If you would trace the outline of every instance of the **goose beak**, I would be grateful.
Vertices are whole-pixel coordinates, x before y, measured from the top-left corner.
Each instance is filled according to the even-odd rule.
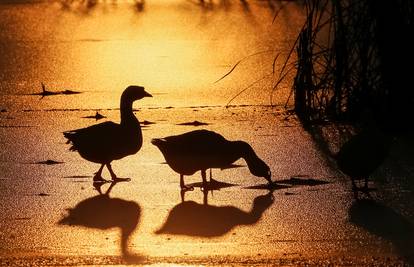
[[[144,92],[144,97],[153,97],[151,94],[145,91]]]

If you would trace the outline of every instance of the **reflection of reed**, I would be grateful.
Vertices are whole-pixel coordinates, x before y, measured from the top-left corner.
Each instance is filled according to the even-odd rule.
[[[365,229],[369,232],[389,241],[396,247],[399,254],[405,258],[410,264],[414,264],[414,227],[412,223],[403,216],[394,211],[394,210],[372,200],[363,199],[365,200],[359,200],[354,202],[349,211],[350,221],[356,225]]]
[[[238,225],[254,225],[260,220],[263,214],[273,203],[274,199],[272,193],[255,197],[252,208],[249,213],[232,206],[214,206],[206,204],[201,204],[191,201],[186,201],[177,205],[171,210],[167,219],[162,227],[156,231],[156,234],[169,234],[194,236],[209,237],[222,236]],[[207,190],[203,193],[207,194]]]
[[[68,210],[68,214],[57,223],[62,225],[79,226],[90,228],[105,230],[112,228],[120,228],[121,232],[121,239],[120,243],[122,255],[125,259],[129,260],[133,259],[137,260],[139,258],[128,252],[128,242],[130,237],[136,228],[140,218],[141,210],[139,205],[132,201],[128,201],[118,198],[110,198],[109,193],[115,184],[116,183],[112,183],[107,192],[84,200],[80,202],[73,208]]]
[[[99,4],[101,4],[105,5],[110,4],[113,6],[119,5],[117,0],[105,0],[101,1],[97,0],[60,0],[60,1],[62,8],[69,10],[74,8],[82,11],[82,10],[87,12],[95,7]],[[145,1],[143,0],[134,0],[133,2],[134,8],[135,6],[136,11],[140,12],[144,10]]]

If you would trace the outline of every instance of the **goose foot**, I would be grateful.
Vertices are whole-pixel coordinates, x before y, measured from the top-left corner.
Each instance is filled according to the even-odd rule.
[[[191,186],[189,186],[185,185],[184,180],[184,175],[182,174],[180,174],[180,184],[181,192],[192,191],[195,189]]]
[[[360,191],[364,194],[369,198],[372,198],[371,193],[370,195],[370,191],[373,189],[369,189],[368,186],[365,186],[359,189],[359,191]]]
[[[114,182],[128,182],[132,180],[129,178],[123,178],[117,177],[113,177],[111,181]]]
[[[194,189],[194,187],[192,186],[182,185],[181,188],[182,193],[184,190],[184,192],[189,191],[193,191]]]
[[[95,175],[93,178],[93,182],[96,183],[105,183],[109,181],[105,179],[100,175]]]
[[[201,191],[204,192],[206,191],[207,192],[211,190],[214,190],[214,186],[212,182],[210,181],[209,183],[205,182],[207,183],[203,183],[203,184],[200,188]],[[217,182],[216,180],[215,182]]]
[[[278,184],[275,182],[268,182],[270,183],[266,184],[267,189],[271,190],[275,190],[276,187],[277,189]]]
[[[371,191],[375,191],[375,189],[371,188],[369,188],[367,184],[363,185],[365,186],[359,187],[355,185],[352,186],[352,190],[354,194],[354,198],[358,200],[359,198],[359,192],[360,192],[364,195],[369,198],[372,198]]]
[[[102,175],[102,171],[104,166],[104,164],[102,164],[99,169],[95,174],[93,178],[94,183],[100,183],[98,182],[104,183],[108,181],[104,179],[101,175]]]

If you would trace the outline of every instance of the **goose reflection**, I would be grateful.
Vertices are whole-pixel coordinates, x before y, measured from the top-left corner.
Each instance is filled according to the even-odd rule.
[[[260,220],[264,212],[273,204],[274,200],[272,192],[267,193],[269,194],[259,196],[254,199],[252,209],[248,212],[246,212],[233,206],[215,206],[206,204],[199,204],[193,201],[185,201],[175,206],[170,212],[168,217],[162,227],[154,233],[159,234],[168,234],[207,237],[214,237],[221,236],[229,232],[235,227],[239,225],[254,225]],[[204,190],[204,195],[208,194],[208,190]]]
[[[80,226],[89,228],[105,230],[113,228],[120,228],[121,234],[121,238],[120,245],[123,258],[132,261],[138,261],[142,258],[128,252],[128,242],[130,237],[138,225],[141,213],[141,209],[139,205],[132,201],[128,201],[118,198],[110,198],[109,193],[117,182],[113,182],[105,193],[101,193],[101,189],[102,183],[93,183],[100,193],[99,195],[86,199],[78,203],[74,208],[68,209],[68,214],[57,223],[61,225]]]

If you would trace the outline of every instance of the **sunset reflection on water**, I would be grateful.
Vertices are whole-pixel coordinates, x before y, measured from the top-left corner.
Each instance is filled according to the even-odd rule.
[[[280,255],[285,251],[305,251],[300,241],[320,238],[343,238],[348,230],[340,224],[326,232],[324,227],[345,216],[345,208],[332,215],[330,209],[319,211],[314,224],[308,228],[296,222],[309,220],[309,216],[300,212],[325,201],[329,192],[314,194],[309,191],[289,197],[276,191],[274,197],[262,188],[264,179],[252,176],[242,159],[238,168],[214,171],[215,177],[235,186],[218,190],[208,195],[209,207],[202,206],[204,194],[197,188],[186,195],[186,201],[192,201],[197,212],[213,211],[207,214],[235,214],[243,219],[232,219],[225,230],[218,231],[220,218],[211,220],[211,231],[220,233],[207,238],[194,235],[175,236],[155,234],[175,207],[182,210],[178,175],[165,164],[162,155],[149,141],[153,138],[177,134],[201,128],[217,131],[230,140],[243,140],[249,143],[260,157],[270,166],[276,180],[303,173],[313,177],[333,177],[331,170],[327,169],[308,136],[294,119],[286,120],[278,113],[282,108],[269,106],[270,93],[275,77],[271,75],[275,55],[281,54],[275,70],[280,68],[303,19],[301,8],[294,4],[288,5],[272,25],[273,16],[279,4],[272,10],[266,1],[248,1],[248,8],[240,1],[205,1],[205,5],[188,0],[147,1],[142,11],[137,11],[133,1],[101,1],[88,9],[77,1],[71,7],[64,7],[58,2],[51,1],[17,4],[0,4],[0,70],[0,108],[8,110],[0,116],[2,150],[0,154],[4,192],[1,197],[2,203],[0,247],[7,247],[1,254],[29,252],[38,255],[110,255],[121,256],[127,239],[130,254],[157,257],[207,258],[212,255],[243,256],[253,257]],[[138,153],[113,162],[114,170],[122,177],[129,177],[132,181],[116,184],[108,197],[100,197],[91,185],[92,177],[98,166],[70,151],[61,132],[93,125],[102,121],[85,118],[99,112],[107,117],[101,120],[119,122],[119,97],[127,85],[141,85],[154,97],[134,102],[135,114],[141,122],[145,120],[155,123],[143,128],[144,145]],[[114,209],[126,209],[122,216],[135,219],[127,226],[111,217],[113,210],[93,209],[102,219],[98,221],[84,215],[82,205],[96,207],[100,203],[110,203]],[[68,213],[67,208],[80,212],[84,220],[69,226],[57,225]],[[48,96],[30,95],[41,92],[41,81],[51,91],[74,90],[81,94]],[[274,95],[275,104],[285,104],[290,88],[287,82]],[[253,85],[231,103],[235,107],[225,108],[230,99],[249,85]],[[242,62],[223,80],[213,83],[230,71],[238,61],[254,53]],[[65,163],[47,166],[35,163],[51,159]],[[333,205],[345,206],[346,196],[340,194]],[[252,204],[262,196],[270,199],[263,206]],[[187,178],[189,183],[200,182],[199,173]],[[195,121],[207,123],[202,127],[190,126]],[[121,235],[123,228],[128,230],[127,238]],[[318,245],[306,244],[318,252]],[[335,191],[338,184],[327,184]],[[326,245],[331,250],[336,244]],[[104,184],[103,191],[110,185]],[[127,215],[131,211],[135,217]]]
[[[273,57],[278,53],[286,53],[297,30],[294,23],[300,23],[298,12],[294,6],[283,14],[284,18],[276,25],[272,25],[272,11],[264,4],[252,3],[249,12],[244,11],[240,2],[228,3],[228,8],[223,8],[220,3],[212,3],[209,9],[189,1],[148,1],[144,12],[136,12],[129,1],[114,1],[118,4],[100,3],[84,15],[76,6],[69,9],[62,8],[60,4],[47,2],[36,4],[2,5],[1,13],[4,29],[0,33],[0,50],[3,56],[0,62],[0,67],[5,70],[0,74],[3,94],[24,94],[40,91],[40,81],[55,89],[63,88],[84,91],[87,97],[55,100],[51,103],[44,101],[35,104],[37,108],[111,108],[119,106],[117,97],[128,84],[139,84],[151,89],[152,93],[161,94],[151,106],[223,105],[243,88],[268,74],[272,71]],[[251,104],[269,104],[269,96],[272,83],[271,77],[258,83],[237,99],[236,103]],[[249,55],[263,51],[239,66],[227,79],[215,84],[216,80],[230,70],[236,62]],[[281,103],[286,101],[287,87],[281,94],[277,101]],[[7,105],[20,105],[15,99]],[[34,105],[27,100],[25,107]],[[274,38],[281,38],[277,43]]]

